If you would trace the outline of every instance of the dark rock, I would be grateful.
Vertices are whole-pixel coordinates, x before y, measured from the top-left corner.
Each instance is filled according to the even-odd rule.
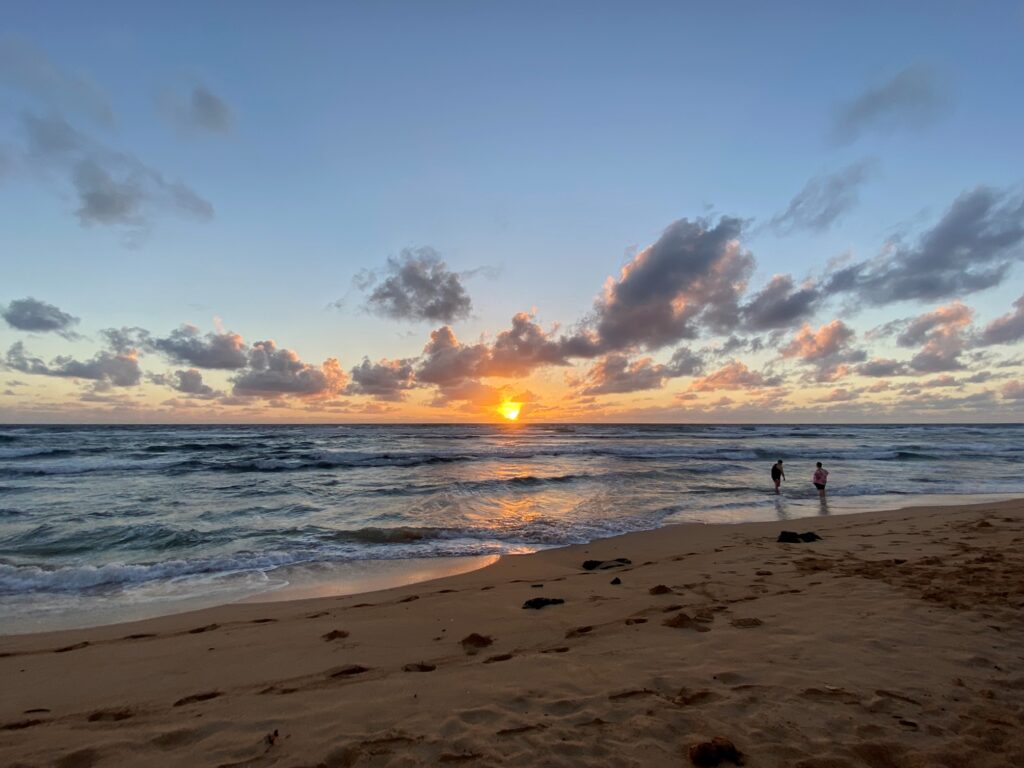
[[[672,590],[667,586],[663,584],[659,584],[649,589],[649,594],[654,595],[659,595],[672,593]]]
[[[624,558],[618,558],[606,561],[594,560],[587,560],[583,562],[582,567],[585,570],[593,570],[597,569],[601,570],[623,566],[632,564],[631,560]]]
[[[611,586],[612,585],[620,585],[622,582],[620,578],[617,577],[610,581]]]
[[[524,609],[540,609],[552,605],[564,604],[564,599],[556,598],[546,598],[538,597],[525,601],[522,607]]]
[[[743,756],[731,741],[721,737],[716,737],[708,742],[700,742],[689,747],[689,758],[693,764],[702,768],[712,768],[720,765],[725,761],[739,766],[743,766]]]
[[[799,533],[792,531],[783,531],[778,534],[777,543],[793,543],[810,542],[822,540],[822,538],[814,532],[809,532]]]

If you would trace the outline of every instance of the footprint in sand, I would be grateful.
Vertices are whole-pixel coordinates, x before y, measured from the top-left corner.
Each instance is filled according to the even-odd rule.
[[[593,631],[593,626],[582,626],[568,631],[565,635],[566,639],[579,637],[589,633]]]
[[[249,623],[256,624],[276,623],[278,619],[269,618],[261,618],[250,621],[252,622]]]
[[[130,718],[134,715],[133,710],[126,708],[120,709],[100,710],[92,713],[87,717],[88,722],[115,722],[125,720]]]
[[[510,652],[489,657],[485,659],[483,663],[488,664],[501,662],[509,660],[513,658],[513,656]]]
[[[407,603],[415,601],[419,599],[419,595],[410,595],[398,601],[400,603]]]
[[[26,729],[43,723],[48,721],[41,719],[25,719],[27,720],[15,721],[0,725],[0,731],[10,731]]]
[[[188,630],[187,634],[198,634],[203,633],[214,630],[219,628],[219,625],[215,623],[211,624],[189,630]]]
[[[628,618],[624,621],[626,625],[635,625],[647,623],[649,619],[643,618]]]
[[[174,702],[173,707],[185,706],[189,704],[202,702],[217,698],[223,695],[223,693],[219,691],[212,691],[208,692],[200,693],[184,697]]]
[[[157,637],[156,633],[137,633],[135,634],[131,634],[122,638],[125,640],[136,640]]]
[[[565,646],[561,647],[557,647],[548,649],[541,650],[541,653],[547,654],[550,653],[565,653],[570,651],[570,648]]]
[[[460,642],[464,651],[469,655],[475,655],[482,648],[488,647],[494,643],[493,637],[483,635],[476,633],[472,633],[464,637]]]
[[[702,623],[695,620],[683,611],[675,616],[662,622],[664,626],[675,628],[688,629],[700,632],[708,632],[711,630]]]
[[[541,730],[547,727],[546,725],[537,723],[539,724],[526,725],[503,729],[496,732],[497,736],[515,735],[536,730]]]
[[[347,665],[334,671],[329,674],[329,678],[338,678],[354,676],[369,671],[369,668],[359,665]]]
[[[350,632],[343,630],[332,630],[321,636],[324,641],[328,642],[349,637]]]
[[[310,619],[314,619],[329,615],[329,611],[322,611],[307,615],[305,618]]]
[[[747,618],[739,618],[731,621],[732,626],[739,628],[751,628],[760,626],[764,623],[760,619],[752,617]]]
[[[419,663],[411,663],[403,666],[403,671],[408,672],[430,672],[436,670],[436,665],[421,662]]]
[[[89,646],[90,642],[85,641],[60,648],[55,650],[54,653],[64,653],[81,649]]]

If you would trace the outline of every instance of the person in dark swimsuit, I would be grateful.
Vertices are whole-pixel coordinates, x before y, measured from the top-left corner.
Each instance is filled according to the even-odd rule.
[[[780,494],[780,487],[781,481],[785,479],[785,476],[783,468],[783,460],[779,459],[771,468],[771,477],[774,483],[776,495]]]

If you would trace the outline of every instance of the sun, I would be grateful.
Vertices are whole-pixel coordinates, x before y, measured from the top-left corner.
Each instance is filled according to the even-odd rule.
[[[519,417],[522,407],[522,403],[513,401],[505,401],[498,406],[498,413],[504,418],[509,421],[516,421]]]

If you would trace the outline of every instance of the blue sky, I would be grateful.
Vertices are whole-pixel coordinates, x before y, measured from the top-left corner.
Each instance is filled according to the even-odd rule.
[[[365,296],[351,281],[363,270],[380,270],[405,248],[433,247],[472,298],[473,313],[452,323],[460,340],[499,333],[515,312],[534,311],[540,325],[585,323],[603,283],[679,218],[733,216],[747,221],[741,245],[757,259],[748,287],[755,291],[777,272],[821,280],[830,260],[874,258],[895,235],[908,242],[937,223],[959,195],[980,185],[1019,195],[1024,127],[1024,6],[1020,3],[821,4],[817,3],[341,3],[91,4],[43,2],[8,5],[0,41],[8,47],[7,74],[0,67],[0,126],[3,289],[0,304],[31,296],[81,318],[77,340],[0,325],[0,345],[21,342],[43,360],[62,353],[86,358],[101,346],[99,329],[132,325],[163,334],[185,322],[214,331],[214,316],[249,341],[272,338],[309,362],[337,356],[345,369],[363,358],[413,358],[439,323],[421,319],[399,323],[363,309]],[[146,213],[144,226],[81,221],[67,172],[26,155],[25,113],[63,120],[107,151],[128,154],[172,183],[179,181],[212,206],[212,216],[198,217],[161,205]],[[867,170],[843,210],[827,227],[782,233],[769,225],[808,182],[860,164]],[[926,81],[929,104],[887,111],[838,137],[842,110],[907,73]],[[1007,277],[969,300],[977,328],[1010,311],[1023,285],[1013,249]],[[845,319],[861,335],[884,322],[926,313],[952,296],[941,300],[892,302]],[[204,129],[180,114],[198,88],[214,95],[230,116],[224,126]],[[64,404],[92,384],[32,375],[18,378]],[[25,82],[25,57],[58,73],[62,88]],[[619,351],[663,360],[671,348],[640,347]],[[816,328],[837,317],[838,303],[806,319]],[[37,407],[20,397],[1,414],[17,417]],[[562,381],[564,369],[528,372]]]

